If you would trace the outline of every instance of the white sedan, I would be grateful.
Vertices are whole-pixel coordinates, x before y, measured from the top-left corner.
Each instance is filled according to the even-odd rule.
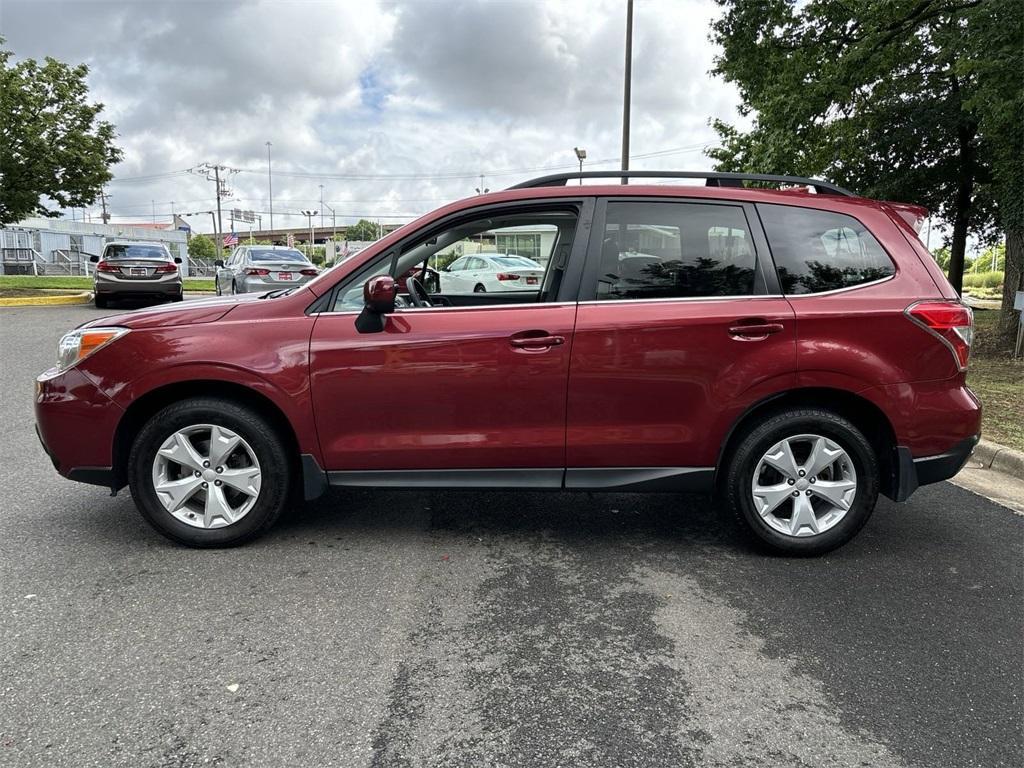
[[[523,256],[494,253],[478,253],[461,257],[440,272],[441,278],[440,283],[441,293],[453,293],[540,290],[543,280],[545,270],[541,264]]]

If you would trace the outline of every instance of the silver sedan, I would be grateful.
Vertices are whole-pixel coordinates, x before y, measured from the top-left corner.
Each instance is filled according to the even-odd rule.
[[[281,246],[238,246],[226,261],[216,260],[217,271],[215,278],[217,295],[265,292],[277,289],[294,287],[313,279],[320,271],[297,249]]]

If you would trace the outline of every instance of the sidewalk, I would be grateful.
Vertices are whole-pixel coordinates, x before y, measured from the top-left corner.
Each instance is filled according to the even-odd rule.
[[[1011,509],[1018,514],[1024,515],[1024,454],[1005,447],[983,440],[978,446],[966,465],[950,482],[963,487]]]

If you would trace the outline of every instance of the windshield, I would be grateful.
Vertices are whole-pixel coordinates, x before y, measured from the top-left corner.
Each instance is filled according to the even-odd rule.
[[[152,259],[165,261],[170,259],[169,253],[159,246],[132,245],[109,245],[104,253],[104,259],[109,260],[132,259]]]
[[[298,250],[288,249],[262,249],[254,248],[249,250],[249,259],[252,261],[297,261],[309,263],[305,255]]]

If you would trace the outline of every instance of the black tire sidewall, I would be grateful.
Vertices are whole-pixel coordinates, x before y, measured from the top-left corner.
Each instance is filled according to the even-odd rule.
[[[196,547],[226,547],[238,545],[257,537],[273,524],[286,506],[290,497],[291,465],[285,445],[278,434],[257,412],[229,401],[212,398],[194,398],[167,406],[151,418],[139,433],[131,449],[129,460],[129,484],[132,497],[144,518],[161,533],[174,541]],[[185,524],[167,512],[156,496],[152,479],[152,467],[157,450],[170,435],[182,428],[198,424],[213,424],[231,429],[245,440],[255,453],[262,473],[260,494],[255,505],[240,521],[226,527],[207,530]]]
[[[776,414],[750,430],[740,442],[731,458],[726,479],[727,504],[735,520],[755,543],[773,552],[791,555],[817,555],[834,550],[849,541],[866,524],[877,502],[880,480],[878,461],[871,444],[852,423],[830,411],[809,409],[802,409]],[[844,449],[852,460],[857,477],[857,491],[851,508],[839,523],[822,534],[801,538],[786,536],[769,527],[755,510],[751,492],[754,471],[762,456],[779,440],[800,434],[815,434],[832,439]]]

